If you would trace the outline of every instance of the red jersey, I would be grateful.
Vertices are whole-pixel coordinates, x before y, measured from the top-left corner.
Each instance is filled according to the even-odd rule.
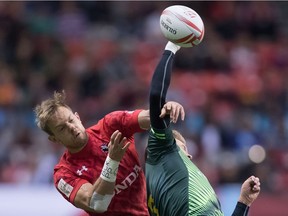
[[[120,216],[127,215],[136,216],[147,216],[149,215],[146,203],[146,184],[143,170],[141,168],[137,152],[135,147],[133,133],[144,131],[140,127],[138,121],[138,115],[141,110],[134,111],[116,111],[108,114],[95,125],[85,130],[89,136],[87,145],[79,152],[71,154],[67,151],[64,153],[59,162],[54,169],[54,183],[57,189],[62,195],[66,199],[73,204],[77,192],[82,185],[87,182],[94,184],[97,178],[99,178],[105,160],[108,154],[108,145],[111,135],[115,130],[119,130],[131,143],[120,163],[117,175],[116,184],[114,192],[115,194],[106,212],[102,214],[92,213],[88,213],[91,215]]]

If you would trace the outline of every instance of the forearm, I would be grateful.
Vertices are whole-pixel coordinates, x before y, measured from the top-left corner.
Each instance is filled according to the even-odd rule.
[[[106,211],[113,197],[113,194],[115,186],[118,169],[119,163],[121,162],[111,159],[108,155],[103,166],[100,176],[95,183],[94,186],[95,189],[93,193],[89,203],[89,207],[97,211],[103,212]]]
[[[108,156],[103,166],[100,176],[93,185],[89,183],[83,184],[77,193],[75,200],[75,206],[76,206],[85,210],[99,212],[105,212],[107,209],[113,197],[114,190],[115,186],[116,178],[119,162],[112,160]]]
[[[167,91],[170,84],[171,75],[173,59],[174,55],[172,52],[165,50],[163,55],[158,65],[157,66],[153,75],[150,90],[150,95],[149,99],[150,109],[150,119],[152,127],[160,129],[164,128],[168,126],[165,124],[169,124],[169,119],[165,121],[159,117],[162,108],[165,103]]]
[[[74,205],[77,207],[87,211],[94,211],[99,212],[99,209],[94,209],[91,205],[91,203],[92,199],[98,195],[103,197],[106,196],[112,196],[114,189],[115,185],[115,181],[114,183],[108,182],[99,177],[93,185],[89,183],[84,183],[78,191],[74,201]],[[107,206],[108,207],[109,203]]]
[[[148,130],[150,127],[150,115],[149,110],[143,110],[139,113],[138,118],[138,120],[140,128],[144,130]]]
[[[113,194],[115,186],[115,182],[109,182],[105,180],[100,177],[96,180],[96,181],[93,186],[93,188],[92,195],[94,191],[95,193],[96,191],[96,193],[104,195],[109,194]]]
[[[246,205],[238,201],[233,213],[232,216],[247,216],[249,211],[249,206]]]

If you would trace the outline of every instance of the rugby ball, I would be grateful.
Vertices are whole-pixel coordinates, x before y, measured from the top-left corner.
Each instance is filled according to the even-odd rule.
[[[163,34],[166,39],[182,47],[192,47],[196,45],[200,44],[203,39],[204,35],[204,24],[201,18],[196,11],[186,6],[180,5],[174,5],[168,7],[164,9],[160,17],[160,27]]]

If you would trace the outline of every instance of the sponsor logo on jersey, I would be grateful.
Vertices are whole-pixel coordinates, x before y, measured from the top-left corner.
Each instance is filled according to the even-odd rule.
[[[88,168],[86,166],[82,166],[82,168],[78,170],[77,169],[77,173],[80,177],[83,173],[83,171],[88,171]]]
[[[103,143],[101,146],[101,151],[105,153],[108,153],[108,144],[107,143]]]
[[[59,182],[58,183],[57,188],[64,194],[69,198],[71,193],[73,189],[73,187],[69,184],[66,182],[61,178]]]
[[[137,165],[135,165],[132,172],[119,184],[117,184],[115,185],[115,189],[114,193],[117,194],[118,194],[122,191],[126,189],[133,184],[139,175],[140,170],[141,172],[141,167]]]
[[[159,216],[159,212],[158,207],[157,209],[153,196],[152,198],[152,194],[151,193],[148,199],[148,203],[147,204],[149,209],[153,216],[156,215],[154,216]]]

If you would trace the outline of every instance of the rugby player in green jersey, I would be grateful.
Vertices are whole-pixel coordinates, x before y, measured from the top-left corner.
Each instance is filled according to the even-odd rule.
[[[166,94],[170,83],[174,54],[178,51],[180,47],[168,41],[162,57],[154,72],[152,79],[149,98],[150,106],[150,118],[151,126],[146,154],[145,169],[147,192],[147,199],[149,211],[152,216],[216,216],[223,215],[220,204],[214,191],[208,180],[204,175],[191,160],[186,148],[185,140],[180,133],[171,129],[170,122],[174,122],[179,118],[175,118],[176,114],[171,112],[172,119],[169,115],[160,114],[163,107],[167,110],[172,109],[172,107],[165,107]],[[242,184],[240,196],[232,216],[244,216],[248,214],[249,207],[259,194],[260,190],[260,185],[259,178],[251,176]],[[183,108],[177,111],[182,120],[184,120],[185,114]]]

